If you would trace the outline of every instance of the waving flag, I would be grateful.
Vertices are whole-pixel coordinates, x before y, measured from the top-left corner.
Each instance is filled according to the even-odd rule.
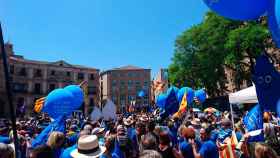
[[[173,116],[174,117],[181,117],[181,116],[185,111],[186,113],[187,105],[187,94],[185,93],[182,99],[179,109]]]
[[[32,148],[36,148],[38,146],[45,144],[47,141],[49,134],[54,131],[57,131],[65,133],[66,129],[65,131],[65,123],[66,117],[64,116],[62,116],[50,124],[32,141]]]
[[[219,146],[219,157],[222,158],[236,158],[237,156],[235,151],[236,149],[236,147],[238,143],[235,132],[233,131],[232,130],[231,136],[224,140],[224,143],[222,143],[218,142]]]
[[[167,98],[165,104],[165,110],[168,115],[171,115],[177,112],[179,108],[179,104],[178,102],[176,93],[174,89],[173,89],[168,93]]]
[[[249,132],[258,130],[263,129],[263,118],[262,109],[260,105],[258,103],[254,108],[250,110],[248,114],[243,118],[243,122],[246,128]],[[248,141],[251,142],[264,141],[264,137],[262,132],[261,134],[253,137],[250,137]]]
[[[256,88],[257,96],[259,103],[265,111],[277,112],[277,105],[280,99],[280,95],[279,91],[280,85],[280,74],[274,66],[267,55],[262,55],[257,58],[255,67],[253,75],[253,80],[255,84]]]

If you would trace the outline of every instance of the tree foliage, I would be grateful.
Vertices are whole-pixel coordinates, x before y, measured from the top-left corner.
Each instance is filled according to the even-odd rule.
[[[171,83],[180,87],[185,86],[190,86],[194,88],[198,88],[205,87],[210,95],[215,96],[223,95],[228,90],[226,86],[227,80],[225,73],[225,68],[231,69],[237,74],[234,78],[236,85],[239,85],[250,78],[250,71],[255,59],[263,50],[271,45],[267,42],[270,37],[267,29],[264,25],[263,20],[248,22],[232,21],[219,16],[212,12],[208,12],[205,17],[202,23],[194,26],[184,32],[179,36],[177,38],[175,42],[175,50],[172,62],[169,67],[169,78]]]

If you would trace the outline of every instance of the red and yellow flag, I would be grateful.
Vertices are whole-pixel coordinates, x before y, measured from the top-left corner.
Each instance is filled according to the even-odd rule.
[[[237,158],[237,155],[235,153],[236,147],[238,143],[235,132],[233,130],[232,135],[232,136],[228,138],[224,141],[224,144],[219,143],[219,157],[222,158]]]
[[[45,97],[41,98],[40,98],[35,101],[34,110],[35,112],[39,113],[42,109],[45,102]]]
[[[187,104],[187,94],[185,93],[182,99],[178,112],[177,112],[172,116],[175,117],[181,117],[181,115],[185,112],[186,112],[188,102]]]

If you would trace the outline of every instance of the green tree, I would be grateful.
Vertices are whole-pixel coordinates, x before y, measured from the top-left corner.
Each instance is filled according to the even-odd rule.
[[[273,46],[267,41],[270,37],[269,32],[266,27],[259,23],[252,22],[250,23],[246,23],[242,25],[238,28],[230,31],[228,35],[228,38],[225,44],[225,48],[227,49],[227,55],[225,59],[225,64],[236,72],[236,76],[235,81],[236,85],[240,90],[240,86],[243,80],[250,80],[251,76],[250,75],[253,69],[255,62],[255,58],[263,52],[267,48]]]
[[[179,36],[177,38],[175,42],[175,50],[172,62],[169,67],[169,75],[171,83],[180,87],[185,86],[190,86],[194,88],[198,88],[205,87],[209,95],[216,96],[223,95],[227,89],[226,87],[227,79],[225,75],[225,67],[229,68],[238,74],[235,79],[237,85],[248,79],[248,71],[253,64],[255,57],[268,47],[266,40],[270,38],[267,29],[260,21],[249,22],[232,21],[219,16],[212,12],[208,12],[205,17],[202,23],[194,26],[184,32]],[[245,60],[249,59],[249,63]]]

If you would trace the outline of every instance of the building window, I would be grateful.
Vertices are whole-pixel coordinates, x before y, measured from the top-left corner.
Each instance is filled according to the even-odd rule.
[[[124,92],[126,87],[123,85],[120,86],[120,91],[123,92]]]
[[[136,86],[137,85],[140,85],[140,81],[135,81]]]
[[[112,86],[116,86],[117,85],[117,81],[115,80],[112,81]]]
[[[148,105],[148,100],[144,100],[144,104],[147,105]]]
[[[149,82],[148,81],[144,81],[144,85],[143,88],[144,90],[148,90],[149,88]]]
[[[117,97],[113,96],[111,96],[112,101],[116,104],[117,104]]]
[[[26,68],[21,68],[19,74],[21,76],[26,76]]]
[[[53,77],[56,73],[56,71],[54,70],[53,71],[52,69],[51,74]]]
[[[112,92],[114,92],[118,89],[117,88],[116,86],[112,86]]]
[[[120,73],[120,77],[126,77],[126,73]]]
[[[66,74],[69,78],[71,76],[71,72],[67,71]]]
[[[128,85],[133,85],[133,81],[131,80],[129,80],[128,83]]]
[[[28,86],[26,83],[14,83],[13,86],[13,91],[16,92],[27,92]]]
[[[95,79],[95,75],[94,74],[90,74],[90,80],[94,80]]]
[[[138,85],[134,88],[136,88],[136,91],[138,91],[142,90],[142,87]]]
[[[135,100],[135,97],[133,96],[128,96],[128,101],[130,102]]]
[[[40,69],[36,69],[34,76],[37,77],[42,77],[42,70]]]
[[[83,80],[84,78],[84,74],[82,73],[78,73],[78,80]]]
[[[54,84],[50,84],[49,87],[49,92],[54,90],[56,87],[56,85]]]
[[[120,101],[122,105],[125,105],[126,101],[126,95],[121,95],[120,97]]]
[[[121,86],[125,86],[125,81],[121,81],[120,85],[121,83]]]
[[[134,73],[130,72],[128,73],[128,77],[131,77],[129,78],[134,77]]]
[[[34,93],[37,94],[41,94],[41,84],[39,83],[35,83],[34,88]]]
[[[17,106],[19,107],[24,105],[24,101],[25,102],[23,97],[19,97],[17,100]]]
[[[91,94],[96,95],[97,93],[97,87],[93,86],[94,87],[88,87],[88,94]]]
[[[128,87],[128,91],[130,92],[134,89],[133,88],[130,84]]]
[[[90,98],[89,104],[90,106],[94,106],[94,99],[92,98]]]
[[[10,73],[13,74],[14,74],[14,65],[11,65],[10,68]]]

